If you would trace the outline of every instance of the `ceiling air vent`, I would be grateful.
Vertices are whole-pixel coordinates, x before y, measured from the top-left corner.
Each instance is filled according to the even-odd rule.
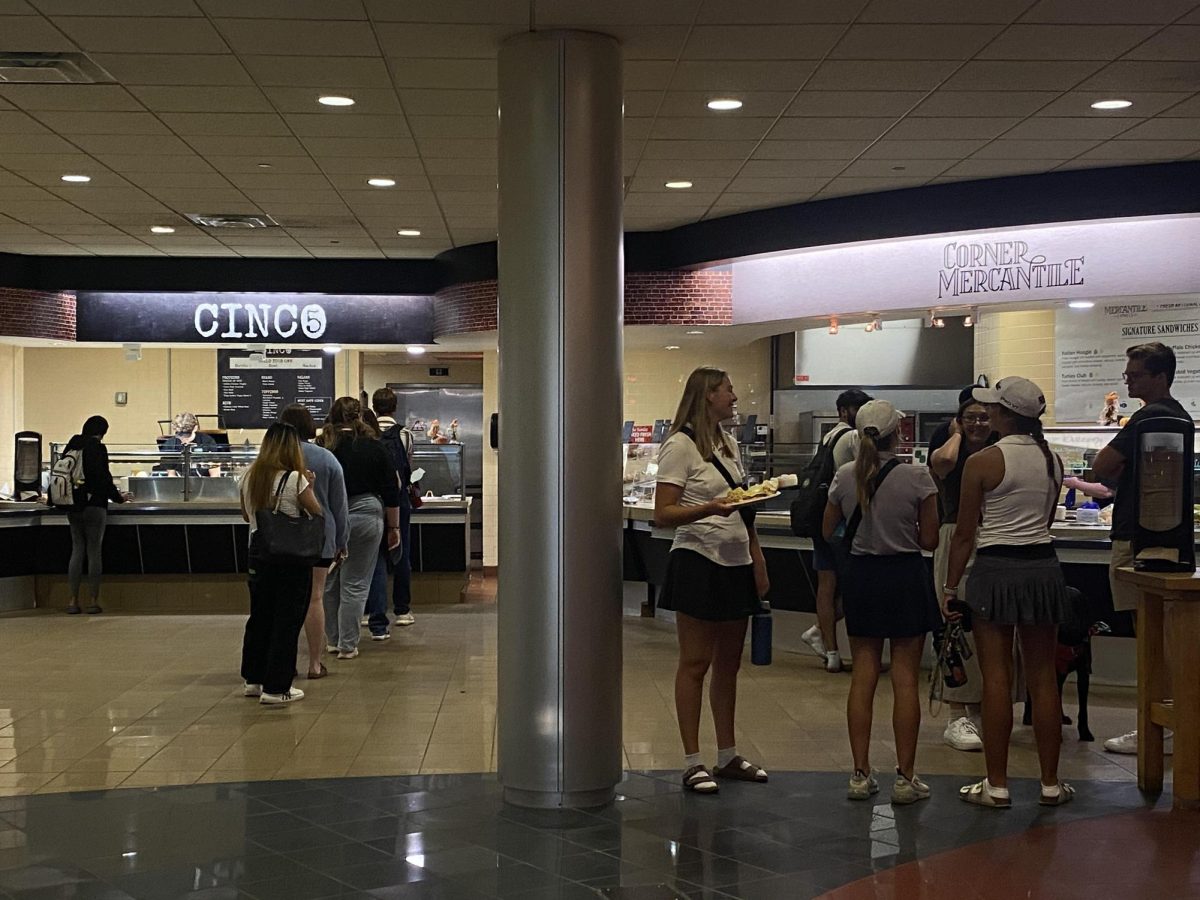
[[[86,55],[78,52],[12,52],[0,51],[0,83],[71,84],[114,83],[116,79]]]
[[[264,214],[186,214],[186,218],[195,224],[206,228],[217,229],[242,230],[281,227],[271,216]]]

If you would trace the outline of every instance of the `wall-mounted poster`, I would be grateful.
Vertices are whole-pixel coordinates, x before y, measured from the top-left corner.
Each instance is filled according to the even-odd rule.
[[[235,350],[218,350],[218,411],[225,428],[267,428],[277,420],[280,412],[291,403],[300,403],[308,409],[318,423],[324,419],[334,399],[335,381],[333,356],[320,351],[269,349],[263,352]]]
[[[1193,299],[1162,301],[1141,300],[1097,302],[1094,308],[1087,311],[1063,309],[1056,313],[1056,384],[1055,417],[1059,423],[1107,424],[1104,420],[1113,416],[1111,394],[1116,394],[1115,413],[1118,417],[1130,416],[1141,404],[1129,398],[1122,377],[1126,361],[1125,352],[1130,346],[1156,341],[1169,345],[1176,353],[1177,367],[1172,393],[1196,418],[1200,418],[1200,301]]]

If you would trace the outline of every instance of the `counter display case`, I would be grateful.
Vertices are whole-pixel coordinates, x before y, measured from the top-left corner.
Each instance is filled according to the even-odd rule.
[[[424,469],[424,474],[420,480],[419,486],[422,493],[430,498],[455,499],[461,500],[465,495],[464,464],[464,444],[444,444],[414,443],[412,450],[412,470]]]
[[[258,448],[248,444],[237,447],[227,445],[203,446],[185,445],[177,451],[163,451],[145,446],[108,444],[110,469],[118,489],[133,494],[134,503],[220,502],[237,504],[238,499],[238,480],[257,456]],[[51,443],[50,466],[54,464],[65,449],[65,444]]]

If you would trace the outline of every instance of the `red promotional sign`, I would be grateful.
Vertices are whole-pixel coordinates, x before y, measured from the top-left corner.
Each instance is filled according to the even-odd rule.
[[[635,444],[642,443],[652,443],[654,427],[653,425],[634,425],[631,434],[630,442]]]

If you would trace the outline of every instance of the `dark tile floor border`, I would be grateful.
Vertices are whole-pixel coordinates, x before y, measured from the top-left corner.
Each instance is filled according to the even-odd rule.
[[[915,806],[893,808],[887,801],[889,782],[870,803],[845,800],[846,776],[834,773],[773,772],[770,785],[727,783],[716,798],[682,793],[675,772],[629,772],[613,805],[589,811],[535,811],[506,806],[495,774],[336,778],[127,789],[0,798],[0,898],[102,900],[318,900],[322,898],[634,898],[804,898],[942,851],[1056,824],[1169,804],[1169,798],[1146,797],[1129,783],[1077,782],[1078,800],[1053,810],[1038,806],[1036,781],[1013,781],[1014,809],[1001,811],[972,808],[956,799],[962,776],[929,776],[933,799]]]

